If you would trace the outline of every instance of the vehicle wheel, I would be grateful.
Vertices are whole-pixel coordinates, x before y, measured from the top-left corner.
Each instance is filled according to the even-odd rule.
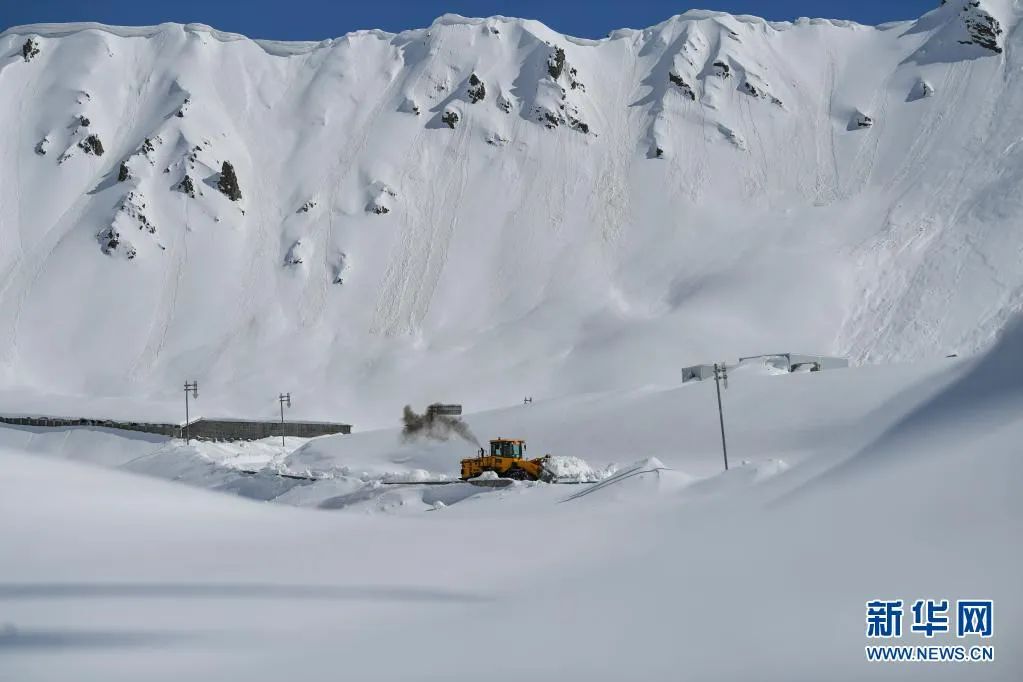
[[[529,474],[525,470],[518,467],[514,467],[504,473],[503,477],[522,481],[529,480]]]

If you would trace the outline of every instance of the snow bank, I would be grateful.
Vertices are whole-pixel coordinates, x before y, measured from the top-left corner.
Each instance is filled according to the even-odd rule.
[[[611,476],[618,467],[613,463],[601,469],[594,469],[584,460],[578,457],[568,456],[556,456],[552,455],[546,464],[546,469],[552,473],[558,481],[595,482]]]

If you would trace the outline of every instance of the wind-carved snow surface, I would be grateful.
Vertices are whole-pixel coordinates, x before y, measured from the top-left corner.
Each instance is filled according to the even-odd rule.
[[[0,395],[0,408],[53,405],[58,396],[92,395],[111,416],[175,418],[182,379],[199,378],[206,414],[271,416],[276,390],[296,391],[296,414],[372,426],[391,424],[403,405],[454,399],[477,410],[518,402],[522,395],[552,396],[675,381],[679,365],[785,351],[847,354],[857,361],[904,360],[967,353],[988,343],[1023,300],[1023,272],[1020,268],[1023,87],[1014,2],[954,0],[914,21],[874,27],[823,20],[776,23],[712,12],[690,12],[644,30],[622,30],[598,42],[565,37],[532,20],[444,16],[429,27],[396,35],[369,30],[318,43],[257,42],[199,25],[121,28],[90,25],[21,26],[0,34],[0,165],[0,378],[19,392]],[[224,187],[225,161],[234,169],[240,196]],[[68,398],[72,410],[97,408]]]

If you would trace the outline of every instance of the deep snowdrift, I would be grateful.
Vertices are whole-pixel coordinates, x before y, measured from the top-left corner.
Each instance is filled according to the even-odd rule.
[[[93,25],[20,26],[0,34],[0,173],[0,379],[0,409],[177,419],[180,382],[199,378],[205,414],[272,415],[280,389],[296,394],[295,416],[341,419],[362,428],[391,424],[405,405],[458,400],[475,410],[582,392],[674,383],[680,365],[766,352],[836,352],[867,361],[935,357],[982,347],[1020,305],[1023,275],[1019,267],[1021,88],[1016,7],[1006,0],[952,1],[917,21],[874,27],[820,20],[777,23],[710,12],[690,12],[641,31],[618,31],[600,42],[569,39],[531,20],[442,17],[430,28],[393,35],[370,30],[319,43],[256,42],[193,24],[128,29]],[[229,161],[241,198],[223,175]]]

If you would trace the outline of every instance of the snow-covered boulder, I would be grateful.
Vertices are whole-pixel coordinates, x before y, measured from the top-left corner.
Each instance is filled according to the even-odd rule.
[[[927,81],[921,78],[916,83],[911,90],[907,99],[907,101],[914,101],[931,97],[934,95],[935,91],[934,87]]]
[[[394,200],[398,196],[397,191],[385,183],[380,182],[376,182],[371,185],[370,190],[372,194],[371,198],[366,207],[367,212],[373,213],[378,215],[387,214],[392,210]]]
[[[340,285],[344,283],[349,267],[349,260],[348,255],[344,252],[339,252],[335,261],[333,269],[333,276],[332,280],[334,284]]]
[[[441,117],[441,121],[451,129],[455,129],[460,117],[457,111],[449,109],[445,111]]]
[[[308,259],[311,248],[309,244],[301,239],[296,239],[288,250],[283,261],[285,266],[294,266],[302,264]]]
[[[850,129],[863,129],[872,127],[874,125],[874,121],[872,117],[860,111],[858,111],[853,114],[850,124]]]

